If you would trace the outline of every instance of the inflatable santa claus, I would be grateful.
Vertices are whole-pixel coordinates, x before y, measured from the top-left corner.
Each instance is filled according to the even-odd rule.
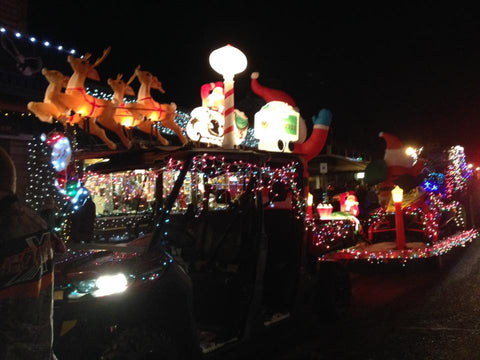
[[[384,159],[387,169],[386,180],[379,184],[379,201],[381,205],[385,205],[390,201],[391,191],[396,185],[403,185],[402,187],[406,187],[405,185],[399,183],[402,179],[404,182],[409,178],[411,184],[415,184],[415,180],[420,174],[425,165],[424,159],[418,158],[417,154],[408,147],[403,145],[401,141],[395,136],[391,134],[383,132],[379,132],[379,137],[383,138],[386,143],[386,147],[384,155]]]

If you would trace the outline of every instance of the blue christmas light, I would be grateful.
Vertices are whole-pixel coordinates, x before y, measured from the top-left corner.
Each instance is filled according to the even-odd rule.
[[[424,189],[428,192],[434,192],[443,194],[444,192],[445,182],[445,178],[444,174],[440,173],[430,173],[424,181],[422,185]]]

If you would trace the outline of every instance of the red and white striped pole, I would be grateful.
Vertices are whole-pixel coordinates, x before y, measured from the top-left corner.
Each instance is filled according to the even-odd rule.
[[[245,70],[247,63],[246,56],[238,49],[230,45],[228,45],[213,51],[210,55],[209,60],[210,64],[215,71],[223,75],[224,81],[224,95],[225,99],[224,114],[224,136],[222,146],[223,148],[232,149],[234,146],[234,130],[235,124],[234,101],[234,75]]]
[[[233,79],[230,80],[224,79],[224,95],[225,99],[224,116],[225,123],[224,124],[224,136],[222,146],[223,148],[232,149],[234,146],[234,128],[235,124],[234,103],[234,83]]]

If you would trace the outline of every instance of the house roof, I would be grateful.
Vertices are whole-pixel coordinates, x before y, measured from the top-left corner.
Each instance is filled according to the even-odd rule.
[[[309,161],[308,168],[310,175],[317,175],[322,173],[320,168],[322,163],[326,163],[328,173],[343,172],[360,172],[364,171],[367,166],[369,162],[343,156],[332,154],[322,154]]]

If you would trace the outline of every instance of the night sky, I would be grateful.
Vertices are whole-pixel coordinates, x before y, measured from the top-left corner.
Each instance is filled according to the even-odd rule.
[[[156,74],[163,84],[167,94],[153,93],[158,102],[176,102],[180,110],[189,111],[201,103],[200,88],[203,83],[222,80],[208,65],[208,56],[212,50],[229,43],[241,49],[247,56],[249,63],[246,71],[235,77],[235,106],[251,117],[264,103],[250,91],[250,72],[259,70],[261,83],[287,92],[295,99],[303,117],[308,120],[322,108],[327,107],[333,111],[332,134],[336,142],[343,142],[356,149],[383,150],[385,143],[377,136],[380,131],[391,132],[407,143],[422,145],[431,142],[447,145],[464,144],[468,153],[475,155],[480,122],[480,23],[474,9],[440,7],[433,2],[422,7],[417,4],[382,8],[354,7],[347,3],[332,6],[319,2],[294,1],[283,6],[262,2],[212,2],[154,1],[57,1],[46,0],[29,2],[29,32],[76,49],[82,53],[90,51],[95,59],[107,45],[113,46],[110,55],[98,68],[102,83],[119,73],[129,76],[137,65]],[[138,90],[138,81],[132,85]]]

